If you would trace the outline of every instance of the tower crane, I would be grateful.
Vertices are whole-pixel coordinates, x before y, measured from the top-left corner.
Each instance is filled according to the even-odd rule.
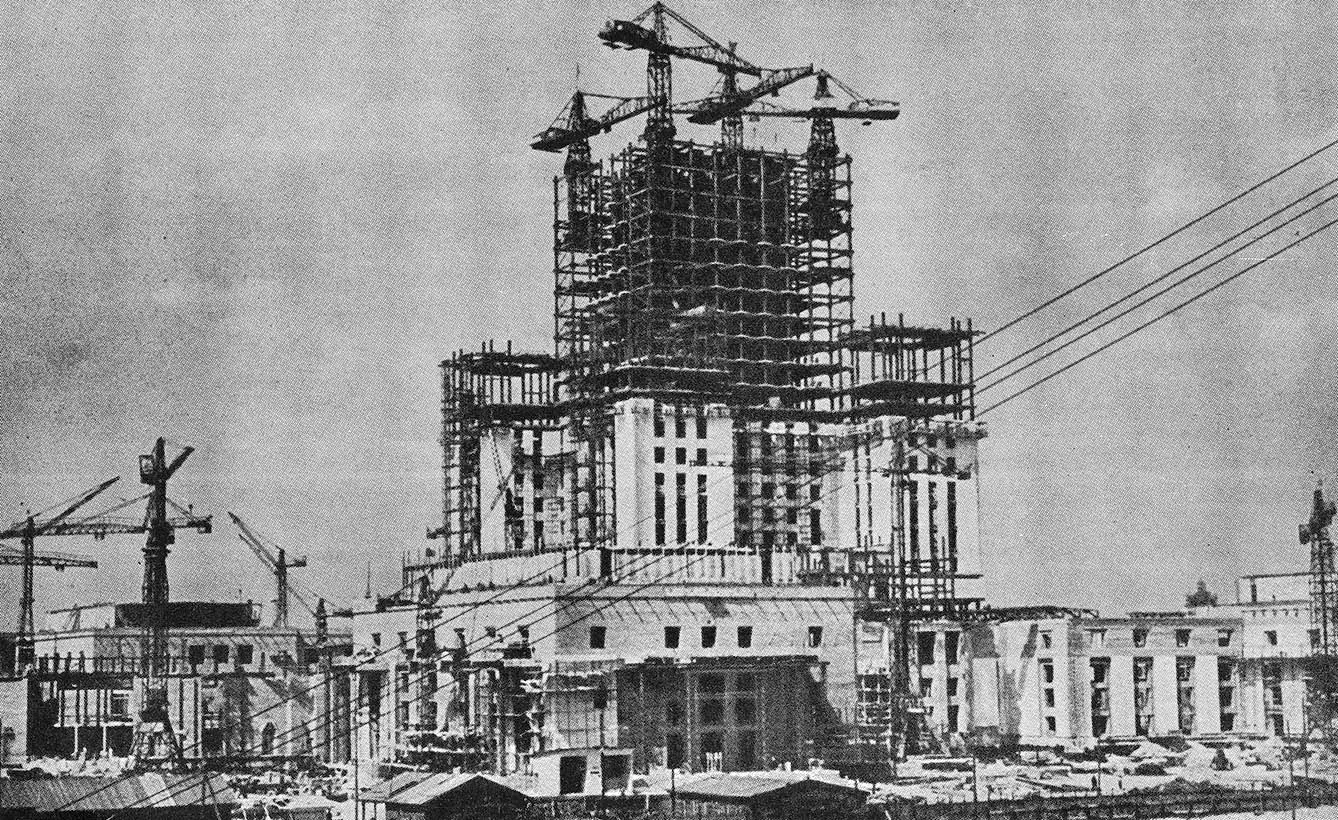
[[[139,719],[135,732],[132,754],[137,761],[165,760],[178,766],[184,764],[181,744],[172,727],[168,706],[167,676],[170,670],[168,622],[169,585],[167,571],[167,556],[177,528],[191,528],[203,534],[211,531],[211,516],[196,516],[188,509],[171,502],[167,495],[168,482],[195,449],[187,446],[169,462],[167,458],[165,438],[158,437],[151,453],[139,456],[140,482],[150,488],[145,497],[147,502],[142,523],[113,531],[146,533],[142,602],[146,608],[145,624],[141,640],[141,657],[146,677]],[[169,507],[185,514],[182,518],[170,517]]]
[[[672,117],[672,80],[671,57],[677,57],[713,66],[725,72],[727,79],[733,74],[741,73],[762,77],[765,70],[738,56],[733,50],[721,44],[662,2],[657,2],[630,20],[611,20],[599,31],[599,37],[610,48],[640,49],[648,52],[647,81],[647,96],[654,101],[646,125],[644,137],[648,145],[654,148],[670,144],[675,133]],[[667,25],[668,19],[677,23],[698,40],[696,45],[682,46],[671,42]]]
[[[1313,646],[1307,662],[1307,716],[1309,725],[1328,739],[1333,736],[1338,715],[1338,571],[1335,567],[1334,545],[1329,532],[1337,510],[1334,501],[1324,498],[1322,482],[1313,492],[1312,507],[1307,521],[1299,526],[1299,539],[1301,544],[1310,546],[1309,596]]]
[[[307,567],[307,558],[303,556],[290,560],[287,556],[285,549],[262,539],[235,513],[227,512],[230,518],[239,531],[239,537],[251,550],[274,574],[276,587],[274,627],[288,627],[289,596],[297,599],[314,617],[317,609],[297,590],[289,588],[288,569]]]
[[[20,671],[32,661],[35,631],[34,622],[34,579],[36,566],[49,566],[61,571],[68,567],[97,568],[97,562],[89,557],[65,553],[37,552],[35,545],[37,536],[73,535],[84,534],[66,523],[70,516],[117,481],[120,477],[113,477],[80,493],[62,511],[44,520],[39,515],[30,515],[0,531],[0,539],[21,539],[22,551],[7,549],[0,551],[0,565],[20,565],[22,569],[22,587],[16,649],[15,668]]]
[[[656,101],[649,97],[621,97],[577,91],[551,125],[532,139],[531,148],[553,152],[568,148],[563,171],[567,181],[567,228],[564,241],[571,250],[592,250],[596,240],[593,234],[596,191],[589,137],[612,128],[616,124],[652,108]],[[617,101],[610,109],[598,116],[591,116],[586,105],[587,97]]]
[[[738,90],[734,70],[725,70],[721,94],[683,105],[674,110],[688,114],[688,121],[697,124],[709,124],[722,121],[722,141],[727,148],[736,150],[742,146],[742,112],[766,95],[776,95],[782,88],[816,73],[812,64],[798,67],[764,70],[761,81],[752,87],[744,90]]]
[[[835,133],[834,119],[853,119],[869,125],[876,121],[888,121],[898,119],[900,108],[897,102],[865,97],[826,71],[821,70],[816,73],[817,80],[813,106],[806,109],[789,109],[758,101],[744,112],[751,118],[778,117],[810,120],[812,124],[806,155],[810,167],[809,197],[811,205],[810,216],[813,234],[821,236],[836,228],[830,206],[835,187],[835,171],[839,154]],[[832,102],[835,98],[830,89],[834,85],[851,99],[845,107],[838,107]]]

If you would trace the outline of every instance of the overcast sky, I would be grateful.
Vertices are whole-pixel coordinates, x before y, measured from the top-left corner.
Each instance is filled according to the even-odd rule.
[[[551,181],[562,159],[526,147],[567,101],[577,74],[586,91],[644,93],[644,55],[606,50],[594,35],[605,19],[640,12],[626,3],[481,4],[426,2],[4,4],[0,16],[0,509],[7,521],[119,472],[123,494],[137,492],[134,460],[158,435],[199,448],[174,483],[173,495],[219,517],[231,509],[313,564],[299,576],[336,601],[360,597],[367,560],[379,588],[397,586],[400,554],[420,550],[441,506],[437,364],[450,350],[496,336],[536,350],[551,348]],[[989,330],[1335,138],[1335,13],[1330,4],[685,2],[675,7],[761,65],[819,64],[871,96],[900,100],[903,117],[890,125],[839,124],[839,142],[855,156],[856,314],[904,312],[916,324],[969,316]],[[1315,478],[1334,469],[1334,230],[1292,250],[1175,317],[990,414],[980,481],[991,599],[999,603],[1056,602],[1104,609],[1175,608],[1200,576],[1223,594],[1236,574],[1303,568],[1295,533]],[[1338,173],[1338,147],[1181,237],[980,347],[979,373]],[[270,581],[222,521],[213,536],[181,535],[170,562],[174,598],[269,599]],[[140,538],[48,539],[42,547],[96,553],[103,569],[40,574],[39,609],[81,601],[138,599]],[[745,126],[748,140],[802,151],[806,126],[770,120]],[[705,67],[678,66],[674,85],[679,98],[703,96],[716,80]],[[606,155],[641,130],[637,120],[594,143]],[[0,575],[11,621],[19,572]],[[680,124],[680,134],[709,141],[715,130]],[[779,101],[802,104],[806,89]]]

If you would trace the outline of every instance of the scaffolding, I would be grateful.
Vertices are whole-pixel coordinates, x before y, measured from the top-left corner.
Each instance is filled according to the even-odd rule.
[[[452,565],[481,555],[481,523],[485,502],[480,480],[487,455],[483,442],[485,430],[501,427],[516,430],[557,430],[559,420],[555,377],[559,363],[549,354],[515,352],[509,341],[500,351],[494,342],[485,343],[478,351],[457,351],[442,363],[442,434],[444,487],[442,525],[428,535],[445,540],[441,558],[406,568],[406,575]]]
[[[1329,532],[1335,513],[1335,502],[1324,499],[1322,484],[1314,490],[1309,519],[1299,527],[1300,543],[1310,545],[1309,591],[1312,644],[1311,654],[1307,661],[1307,720],[1310,727],[1317,730],[1331,743],[1335,738],[1338,725],[1338,573],[1335,569],[1334,548]]]
[[[809,169],[803,157],[754,149],[736,151],[675,141],[657,162],[643,145],[632,145],[609,161],[608,171],[594,182],[576,177],[558,178],[555,202],[555,306],[557,354],[566,369],[566,400],[584,404],[636,396],[688,402],[723,401],[732,405],[815,409],[840,407],[848,369],[841,339],[852,325],[848,158],[836,164],[835,187],[846,194],[823,207],[840,218],[815,221],[808,193]],[[581,201],[598,210],[590,215],[572,207]]]

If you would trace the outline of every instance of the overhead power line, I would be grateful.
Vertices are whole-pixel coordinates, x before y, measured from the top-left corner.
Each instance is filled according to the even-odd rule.
[[[1338,181],[1337,176],[1320,186],[1306,193],[1224,240],[1078,321],[978,376],[982,380],[1002,370],[1131,298],[1168,278],[1175,273],[1200,260],[1264,223]],[[1310,209],[1288,220],[1218,260],[1221,261],[1285,226],[1299,217],[1332,200],[1335,197],[1329,197]],[[1012,377],[1046,357],[1041,357],[1027,365],[1016,369],[998,380],[994,384]],[[1210,265],[1200,269],[1194,275],[1206,271]],[[1177,281],[1178,285],[1193,276]],[[988,388],[981,387],[978,392]]]
[[[1091,351],[1070,363],[1000,400],[977,413],[977,417],[983,416],[1058,376],[1150,326],[1168,317],[1294,247],[1338,223],[1338,219],[1334,219],[1315,229],[1232,275],[1203,290],[1186,300]]]
[[[1191,280],[1235,256],[1260,241],[1331,201],[1338,198],[1337,193],[1301,212],[1241,246],[1190,273],[1060,345],[978,389],[977,393],[985,392],[1012,378],[1057,354],[1159,298],[1175,288]],[[1160,280],[1164,276],[1092,315],[1089,319]]]
[[[1122,266],[1159,246],[1273,181],[1338,144],[1338,140],[1334,140],[1304,156],[1269,176],[1182,225],[1151,243],[1023,313],[984,335],[975,343],[979,344],[1003,332],[1086,286],[1093,283]]]

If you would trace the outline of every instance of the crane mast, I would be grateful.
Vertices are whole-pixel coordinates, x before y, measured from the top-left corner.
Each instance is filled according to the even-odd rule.
[[[177,523],[168,516],[167,482],[192,453],[194,448],[187,447],[170,462],[166,459],[165,440],[159,437],[150,454],[139,456],[140,482],[149,487],[143,528],[146,533],[142,595],[145,617],[141,640],[141,660],[144,686],[138,725],[136,726],[132,754],[137,762],[162,761],[179,767],[184,764],[182,746],[172,726],[168,706],[167,677],[170,673],[168,606],[170,597],[167,564],[170,545],[174,543]],[[202,532],[209,532],[209,517],[186,523]]]
[[[62,556],[54,554],[39,553],[36,549],[36,537],[41,536],[82,534],[78,532],[64,530],[64,523],[71,515],[117,481],[119,477],[113,477],[83,492],[61,512],[50,518],[39,521],[37,516],[29,515],[23,521],[0,531],[0,539],[19,537],[22,548],[21,554],[0,555],[0,564],[20,564],[22,568],[22,586],[15,663],[16,670],[21,670],[33,661],[34,652],[35,620],[35,567],[40,566],[51,566],[59,570],[69,567],[97,567],[96,561],[82,556]]]

